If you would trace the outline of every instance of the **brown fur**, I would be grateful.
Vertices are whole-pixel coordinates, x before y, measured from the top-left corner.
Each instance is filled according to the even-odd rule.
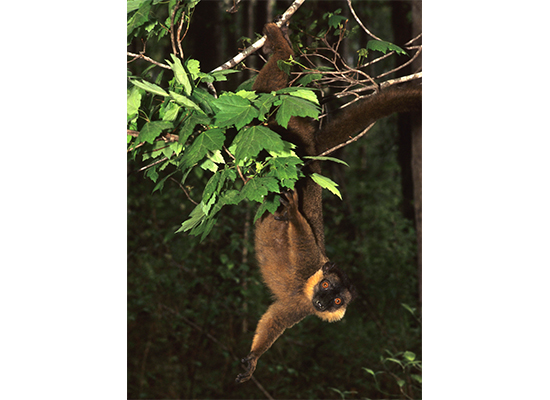
[[[325,321],[332,322],[340,320],[344,315],[347,304],[352,300],[354,292],[346,278],[342,279],[340,271],[330,263],[318,246],[310,226],[298,208],[298,192],[283,194],[282,206],[274,215],[267,213],[256,223],[255,240],[256,255],[264,281],[270,289],[275,300],[260,320],[257,326],[250,352],[243,362],[247,364],[246,372],[238,375],[236,381],[240,383],[249,380],[256,367],[258,358],[266,351],[286,329],[291,327],[309,315],[316,315]],[[326,310],[315,306],[315,301],[321,301],[321,282],[327,280],[341,304],[336,305],[325,301]]]

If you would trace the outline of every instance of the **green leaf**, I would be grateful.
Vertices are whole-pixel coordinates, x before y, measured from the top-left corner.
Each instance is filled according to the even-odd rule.
[[[194,132],[196,125],[201,124],[206,126],[211,124],[211,119],[201,112],[191,111],[188,117],[186,117],[179,132],[179,142],[184,144],[191,134]]]
[[[149,14],[151,7],[150,2],[144,2],[139,8],[128,20],[127,25],[127,36],[129,36],[133,31],[149,21]]]
[[[156,167],[150,167],[152,168],[148,168],[145,173],[145,176],[149,178],[154,182],[156,183],[157,180],[159,176],[157,171]]]
[[[180,59],[173,54],[171,54],[172,60],[173,58],[173,63],[167,60],[166,61],[172,69],[175,77],[178,82],[183,85],[185,94],[188,96],[191,95],[192,90],[192,86],[187,74],[182,64]]]
[[[386,358],[386,361],[390,361],[395,363],[399,365],[403,368],[404,368],[404,367],[401,361],[398,360],[394,358]]]
[[[337,28],[347,20],[347,18],[345,17],[333,14],[331,14],[328,20],[328,25],[336,29]]]
[[[128,91],[127,104],[127,115],[131,116],[136,115],[141,104],[141,100],[142,96],[140,92],[136,86],[134,86]]]
[[[192,79],[195,80],[199,77],[200,71],[200,63],[198,60],[192,59],[188,59],[185,63],[187,69],[191,75]]]
[[[269,93],[267,94],[261,94],[258,99],[252,103],[258,108],[258,118],[261,122],[266,120],[266,116],[270,111],[272,106],[275,102],[279,100],[278,96]]]
[[[300,175],[298,166],[303,164],[302,160],[297,157],[277,157],[270,160],[266,163],[270,169],[266,176],[272,176],[277,178],[280,182],[281,186],[289,189],[293,189],[296,181],[299,179]]]
[[[165,110],[164,111],[164,115],[162,116],[162,120],[165,121],[174,121],[177,117],[178,113],[181,108],[179,105],[173,102],[169,102],[166,106]]]
[[[305,86],[314,81],[322,78],[322,74],[318,74],[314,73],[312,74],[308,74],[304,76],[298,80],[298,83],[304,86]]]
[[[252,126],[241,130],[234,139],[233,144],[236,148],[234,155],[237,160],[242,160],[246,158],[255,158],[261,150],[265,149],[269,151],[283,151],[284,147],[284,144],[280,136],[268,128],[261,126]]]
[[[365,367],[362,368],[362,369],[374,376],[375,376],[375,375],[374,371]]]
[[[214,193],[218,187],[218,184],[222,175],[221,173],[215,173],[210,179],[206,185],[205,189],[204,189],[202,197],[202,201],[205,202],[209,201],[211,197]]]
[[[228,190],[223,193],[221,200],[224,204],[229,205],[235,205],[239,203],[243,198],[242,194],[240,191],[236,190]]]
[[[198,105],[188,98],[172,91],[169,91],[169,95],[179,104],[187,108],[188,109],[196,110],[202,112],[202,111]]]
[[[181,143],[177,142],[174,142],[169,144],[170,147],[177,157],[180,154],[184,147]]]
[[[191,231],[190,233],[196,236],[200,233],[202,232],[202,234],[200,239],[201,243],[207,236],[210,232],[217,221],[217,218],[210,218],[203,226],[201,230],[195,230]],[[220,208],[224,206],[221,203],[218,207]]]
[[[412,308],[408,305],[404,303],[401,303],[402,307],[403,307],[408,311],[414,316],[415,316],[415,314],[416,308]]]
[[[223,130],[216,128],[205,131],[198,136],[184,154],[183,166],[186,168],[190,167],[202,159],[209,151],[213,152],[222,148],[225,138]]]
[[[282,103],[276,115],[276,120],[282,127],[287,128],[289,120],[292,116],[311,117],[317,119],[319,112],[319,107],[311,102],[304,99],[290,96],[282,96]]]
[[[195,87],[193,94],[193,98],[197,100],[196,101],[201,107],[204,112],[209,115],[214,113],[213,109],[214,103],[217,99],[211,94],[207,91],[199,87]]]
[[[262,203],[266,195],[270,192],[279,192],[279,187],[276,179],[272,177],[255,177],[246,183],[241,192],[244,198]]]
[[[175,233],[184,232],[193,229],[201,224],[204,220],[206,215],[203,209],[203,204],[202,202],[196,206],[190,214],[190,218],[183,222],[181,227]]]
[[[366,49],[368,50],[377,51],[381,52],[385,54],[389,51],[396,51],[396,53],[405,55],[407,54],[403,49],[396,45],[389,42],[383,41],[373,40],[369,40],[367,43]]]
[[[244,90],[240,90],[235,94],[241,97],[252,101],[259,97],[258,96],[254,91]]]
[[[283,145],[284,147],[282,151],[276,151],[270,150],[269,153],[272,157],[297,157],[297,156],[293,149],[295,149],[297,146],[294,144],[283,140]]]
[[[292,63],[293,58],[294,57],[290,56],[290,61],[284,60],[277,60],[277,65],[279,69],[288,75],[290,75],[291,69],[293,64]]]
[[[339,191],[336,187],[338,186],[335,182],[328,178],[319,174],[315,173],[314,173],[310,175],[313,180],[323,188],[325,188],[329,190],[329,191],[337,196],[341,199],[342,199],[341,195]]]
[[[403,357],[409,361],[414,361],[416,357],[415,353],[409,351],[405,351],[403,355]]]
[[[159,95],[166,97],[170,95],[159,86],[155,84],[146,81],[142,81],[134,80],[132,78],[131,83],[134,85],[151,93]]]
[[[227,81],[227,79],[226,75],[234,73],[240,72],[240,71],[229,69],[227,70],[222,70],[211,73],[210,75],[215,78],[216,81]]]
[[[150,1],[152,0],[127,0],[127,13],[131,13],[130,12],[140,8],[143,4],[152,2]]]
[[[228,127],[234,125],[239,130],[249,123],[258,116],[258,110],[253,106],[249,100],[234,94],[223,94],[214,104],[219,110],[215,118],[217,125],[221,127]]]
[[[152,192],[153,193],[158,190],[162,191],[164,184],[169,177],[176,173],[176,171],[175,171],[171,173],[162,178],[161,181],[157,183]]]
[[[142,142],[146,142],[152,144],[157,137],[165,130],[172,129],[174,125],[170,122],[164,121],[153,121],[145,124],[141,130],[137,138],[138,143]]]
[[[309,101],[318,105],[319,105],[319,102],[317,96],[312,90],[306,89],[301,89],[301,90],[289,93],[292,97],[293,96],[305,99]]]
[[[422,376],[417,374],[411,374],[411,377],[419,383],[422,384]]]
[[[265,198],[264,202],[261,204],[256,213],[253,222],[255,223],[265,212],[269,212],[273,214],[278,208],[280,204],[280,200],[279,202],[280,197],[276,195],[273,199]]]
[[[219,169],[217,164],[221,164],[219,163],[225,164],[225,160],[224,160],[220,150],[216,150],[216,151],[212,153],[210,151],[207,155],[207,159],[200,165],[201,168],[205,170],[209,170],[212,172],[216,173]]]
[[[333,157],[329,157],[323,156],[324,157],[314,156],[304,156],[303,158],[314,160],[323,161],[331,161],[345,165],[349,167],[349,165],[345,162],[344,161]]]

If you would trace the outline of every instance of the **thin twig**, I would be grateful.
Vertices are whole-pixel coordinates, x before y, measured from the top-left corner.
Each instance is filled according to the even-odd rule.
[[[422,32],[420,32],[416,37],[412,39],[404,45],[406,46],[411,45],[411,44],[422,36]]]
[[[178,181],[172,177],[170,177],[170,180],[174,181],[177,185],[178,184],[186,196],[193,204],[198,205],[198,203],[192,199],[187,191],[183,185]]]
[[[136,172],[140,172],[154,166],[167,160],[168,160],[168,157],[164,157],[164,158],[157,161],[141,168]]]
[[[363,29],[366,33],[372,37],[377,40],[381,41],[383,40],[379,38],[373,34],[366,28],[358,17],[353,8],[351,2],[351,0],[347,0],[348,5],[354,17],[357,22]]]
[[[333,148],[327,150],[317,156],[318,157],[322,157],[327,155],[347,145],[356,141],[367,133],[374,125],[376,121],[372,123],[365,129],[360,133],[354,137],[345,142],[333,147]]]
[[[136,57],[132,60],[128,61],[128,63],[133,61],[138,58],[140,58],[152,63],[160,67],[167,69],[171,69],[171,67],[167,65],[156,61],[149,57],[144,55],[145,54],[137,54],[129,52],[127,52],[128,57],[129,56]]]
[[[182,1],[178,1],[174,8],[173,7],[172,12],[170,18],[170,35],[173,53],[177,56],[177,50],[175,42],[174,31],[174,21],[175,15]]]
[[[412,58],[403,64],[398,67],[394,69],[381,74],[376,77],[376,79],[378,79],[388,75],[401,69],[413,62],[420,54],[422,50],[422,46],[420,46],[420,47]]]
[[[177,36],[177,41],[178,47],[180,54],[180,58],[184,59],[184,54],[182,48],[181,43],[183,39],[182,35],[181,37],[181,32],[183,24],[185,20],[185,19],[182,14],[181,19],[178,29]]]
[[[235,164],[238,172],[244,184],[246,184],[249,180],[244,177],[240,168],[237,164]],[[236,160],[233,154],[232,155],[224,145],[223,147],[226,152],[234,161]]]

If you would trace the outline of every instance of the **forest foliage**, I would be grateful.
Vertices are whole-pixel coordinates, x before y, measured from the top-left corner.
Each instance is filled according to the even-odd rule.
[[[276,194],[303,178],[301,168],[308,160],[297,157],[293,146],[263,124],[271,115],[284,127],[293,115],[318,119],[323,110],[321,103],[323,68],[315,73],[304,74],[294,87],[267,94],[251,92],[252,81],[244,79],[240,68],[205,73],[200,53],[183,56],[182,48],[201,37],[184,35],[207,10],[201,7],[207,2],[136,0],[127,2],[129,48],[147,43],[145,52],[154,62],[129,55],[128,82],[128,398],[253,398],[269,396],[290,398],[421,397],[421,331],[416,262],[416,241],[414,223],[403,214],[402,174],[397,158],[398,145],[395,116],[379,122],[366,138],[342,149],[323,163],[323,174],[313,178],[327,189],[324,204],[327,255],[349,274],[361,293],[340,323],[328,324],[311,317],[287,332],[259,362],[254,381],[236,387],[232,381],[240,370],[239,359],[247,353],[257,320],[269,305],[269,295],[262,284],[253,258],[253,223],[265,210],[274,211],[278,204]],[[320,42],[305,37],[353,40],[353,26],[343,33],[346,17],[342,16],[341,3],[325,2],[320,9],[300,10],[291,21],[297,48],[315,48]],[[391,5],[354,6],[388,29]],[[365,43],[357,59],[368,58],[370,52],[406,51],[390,42]],[[233,56],[238,43],[228,44],[224,58]],[[299,70],[304,61],[297,56],[290,68]],[[220,84],[233,86],[217,93],[210,89]],[[290,4],[283,2],[281,12]]]

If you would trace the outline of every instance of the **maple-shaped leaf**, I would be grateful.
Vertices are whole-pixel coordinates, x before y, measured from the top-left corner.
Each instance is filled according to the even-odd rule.
[[[279,202],[280,197],[279,196],[275,196],[272,198],[266,198],[263,203],[259,206],[254,218],[253,222],[255,223],[266,211],[268,211],[273,214],[278,208],[280,204],[280,200]]]
[[[395,52],[399,54],[408,55],[407,54],[403,49],[396,45],[389,42],[376,40],[369,40],[366,47],[367,51],[370,50],[377,51],[381,52],[385,54],[389,51],[397,51]]]
[[[285,187],[289,188],[293,187],[293,182],[299,179],[299,173],[298,166],[303,164],[302,160],[297,157],[277,157],[268,161],[267,165],[269,165],[270,169],[267,176],[273,176],[277,178],[281,183]]]
[[[235,157],[237,160],[241,160],[245,158],[255,158],[261,150],[265,149],[269,151],[282,151],[284,148],[284,144],[279,135],[268,128],[263,126],[251,126],[240,131],[235,138],[232,145],[235,145]]]
[[[304,88],[294,87],[287,88],[281,89],[276,92],[278,94],[289,94],[289,95],[305,99],[310,101],[318,105],[319,103],[317,96],[313,90]]]
[[[217,128],[206,131],[200,134],[186,151],[184,155],[183,164],[185,168],[192,166],[203,158],[209,151],[213,152],[222,148],[225,139],[224,130]]]
[[[289,120],[293,116],[308,117],[317,118],[319,113],[319,107],[310,101],[300,98],[292,96],[284,96],[282,99],[282,103],[276,115],[276,120],[282,127],[287,128]]]
[[[266,120],[266,114],[268,114],[271,109],[272,105],[277,101],[279,101],[278,96],[273,95],[271,92],[267,94],[261,94],[259,98],[254,103],[258,109],[258,118],[261,122]]]
[[[165,130],[173,128],[173,123],[166,121],[153,121],[145,124],[141,130],[137,138],[137,143],[143,142],[147,142],[152,144],[157,137]]]
[[[226,127],[234,125],[239,130],[249,123],[258,116],[258,110],[253,106],[249,100],[238,95],[223,95],[215,101],[215,105],[219,110],[215,117],[217,126]]]
[[[256,177],[247,182],[241,191],[242,196],[250,200],[256,201],[262,203],[265,196],[270,192],[279,192],[279,187],[277,181],[274,177]]]

